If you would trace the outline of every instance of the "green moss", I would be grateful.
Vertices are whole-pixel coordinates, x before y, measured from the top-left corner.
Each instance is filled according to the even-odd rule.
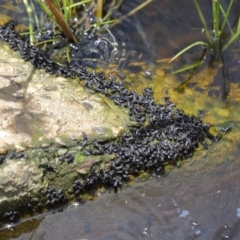
[[[85,162],[86,162],[87,158],[87,156],[86,156],[81,153],[77,153],[75,156],[75,159],[76,163],[81,164]]]

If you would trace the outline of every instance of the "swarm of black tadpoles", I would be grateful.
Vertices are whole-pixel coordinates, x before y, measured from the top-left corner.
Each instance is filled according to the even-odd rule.
[[[167,100],[166,105],[158,105],[153,102],[151,97],[152,91],[148,87],[144,92],[142,100],[138,101],[130,108],[130,112],[134,111],[135,107],[141,107],[140,119],[148,117],[150,122],[147,126],[131,127],[130,132],[122,135],[116,142],[112,143],[97,141],[93,141],[91,147],[86,147],[83,152],[87,155],[99,155],[107,153],[116,153],[116,160],[110,163],[108,169],[99,169],[96,171],[92,168],[89,175],[84,182],[77,180],[73,185],[73,190],[76,196],[82,193],[84,189],[93,186],[94,183],[99,182],[112,186],[116,189],[122,186],[122,182],[128,180],[130,175],[137,175],[143,171],[153,171],[157,175],[164,173],[164,166],[166,162],[171,162],[176,163],[176,161],[185,157],[190,157],[193,153],[194,149],[201,143],[206,149],[208,144],[203,140],[207,137],[215,141],[219,140],[218,136],[214,137],[209,132],[209,124],[205,123],[193,116],[189,117],[184,114],[183,110],[176,109],[174,104]],[[144,111],[147,114],[143,115]]]
[[[59,156],[59,160],[62,162],[67,162],[69,164],[73,162],[74,160],[74,156],[72,154],[68,153],[64,154]]]
[[[7,159],[11,159],[15,158],[19,159],[25,156],[25,153],[22,151],[18,152],[14,151],[10,150],[12,151],[9,151],[4,154],[0,154],[0,165]]]
[[[3,216],[3,219],[6,221],[14,222],[18,220],[20,215],[19,216],[19,212],[17,211],[8,211],[10,212],[5,212]]]
[[[62,189],[58,189],[58,190],[53,187],[49,187],[47,191],[47,195],[46,196],[47,200],[46,202],[46,206],[49,206],[61,203],[66,203],[67,201],[68,200],[64,190]]]
[[[101,155],[107,153],[115,153],[116,159],[105,169],[100,168],[96,169],[92,168],[87,178],[83,181],[79,180],[75,181],[72,187],[74,193],[77,198],[87,189],[91,188],[94,184],[98,182],[112,186],[116,189],[121,186],[123,181],[129,181],[129,175],[137,175],[143,171],[153,171],[157,175],[164,173],[164,166],[166,162],[175,162],[180,159],[191,156],[195,148],[201,143],[207,149],[206,138],[216,141],[220,140],[220,135],[216,136],[212,136],[209,132],[210,125],[193,116],[187,116],[183,110],[176,108],[174,103],[167,98],[163,98],[163,104],[158,104],[154,102],[152,89],[149,87],[145,89],[141,95],[131,90],[125,89],[122,81],[116,79],[110,75],[106,78],[104,72],[94,72],[90,73],[85,67],[71,63],[66,67],[58,65],[50,59],[46,57],[35,47],[30,45],[27,38],[21,38],[14,29],[14,23],[11,22],[4,26],[0,26],[0,39],[8,42],[11,48],[19,52],[24,60],[29,61],[38,69],[43,69],[52,74],[56,74],[65,77],[78,78],[83,81],[85,86],[103,94],[114,101],[117,105],[127,107],[129,110],[130,119],[139,123],[139,126],[130,128],[129,132],[124,134],[114,142],[94,141],[89,146],[87,136],[83,133],[83,139],[84,153],[87,155]],[[54,204],[59,202],[66,201],[66,196],[52,188],[48,192],[46,205]],[[72,161],[73,157],[69,155],[62,155],[62,161]]]

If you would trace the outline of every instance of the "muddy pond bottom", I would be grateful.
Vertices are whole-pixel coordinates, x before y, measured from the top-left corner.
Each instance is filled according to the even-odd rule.
[[[54,214],[50,213],[41,219],[37,228],[33,231],[22,235],[16,239],[22,240],[35,239],[56,239],[60,240],[73,239],[105,240],[124,239],[128,240],[133,239],[164,239],[168,240],[183,239],[239,239],[240,235],[240,197],[239,180],[240,166],[238,157],[240,149],[231,154],[232,158],[213,167],[214,163],[208,162],[207,157],[199,161],[189,161],[179,168],[175,168],[167,174],[158,178],[152,176],[144,180],[137,179],[133,186],[125,186],[117,193],[105,191],[100,193],[96,199],[79,205],[72,205],[63,211]]]

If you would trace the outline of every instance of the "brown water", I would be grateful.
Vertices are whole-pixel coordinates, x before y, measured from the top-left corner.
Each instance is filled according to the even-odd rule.
[[[203,120],[212,123],[213,131],[219,131],[220,126],[230,125],[234,128],[230,133],[226,134],[220,142],[211,145],[208,150],[199,149],[193,157],[187,161],[183,162],[180,168],[172,168],[163,176],[159,178],[151,176],[146,179],[138,179],[133,183],[126,185],[117,193],[102,189],[95,200],[83,203],[77,206],[72,205],[60,212],[47,214],[4,231],[9,236],[13,236],[17,239],[50,239],[105,239],[165,239],[207,239],[240,239],[240,190],[239,186],[240,164],[240,140],[239,136],[240,120],[240,102],[239,77],[238,73],[240,57],[239,52],[231,49],[224,54],[224,65],[227,70],[227,77],[222,75],[226,73],[220,68],[211,69],[208,65],[210,55],[206,55],[205,64],[192,75],[186,73],[176,76],[170,75],[171,71],[195,60],[201,55],[202,49],[198,47],[183,56],[173,65],[168,64],[169,58],[192,42],[206,39],[201,32],[202,25],[192,1],[178,0],[174,1],[165,0],[161,1],[154,1],[141,12],[122,25],[129,26],[129,32],[133,29],[137,29],[133,34],[141,33],[139,38],[132,36],[138,46],[143,46],[144,52],[148,57],[149,61],[143,68],[149,68],[153,73],[152,79],[146,79],[144,73],[136,74],[122,71],[127,75],[126,85],[139,91],[146,86],[153,85],[156,101],[160,102],[163,96],[168,96],[189,114],[201,116]],[[229,89],[226,99],[222,100],[217,94],[208,94],[213,90],[221,90],[226,82],[228,81]],[[209,18],[208,22],[211,26],[211,1],[201,0],[201,7]],[[236,11],[231,17],[232,21],[240,6],[239,2],[235,2],[234,10]],[[126,8],[132,8],[137,1],[131,1]],[[184,85],[180,85],[187,79],[191,79]],[[205,112],[200,115],[199,110],[203,110]],[[153,59],[158,62],[153,65]]]

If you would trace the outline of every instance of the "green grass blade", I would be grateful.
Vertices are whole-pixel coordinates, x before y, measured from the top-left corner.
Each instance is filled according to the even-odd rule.
[[[70,51],[69,47],[67,46],[65,49],[68,63],[70,63],[71,62]]]
[[[219,1],[221,0],[212,0],[212,4],[213,16],[213,30],[215,38],[216,39],[214,40],[219,39],[219,33],[220,35],[219,28],[219,12],[220,6],[219,8],[220,3]]]
[[[209,45],[208,43],[201,41],[196,41],[198,42],[193,42],[195,43],[191,44],[182,50],[173,57],[169,62],[169,63],[171,62],[184,53],[190,49],[194,47],[200,45],[204,45],[202,46],[208,47]]]
[[[203,63],[205,61],[201,60],[203,61],[199,61],[197,62],[186,66],[171,73],[171,74],[175,74],[186,71],[192,69],[196,68],[197,67]]]
[[[35,7],[32,0],[30,2],[32,9],[34,13],[35,24],[36,24],[38,30],[40,27],[40,25],[38,17],[35,11]]]
[[[70,24],[69,23],[69,13],[67,0],[63,0],[63,4],[64,16],[66,23]],[[58,9],[60,9],[59,7]]]
[[[153,1],[151,0],[146,0],[146,1],[139,5],[128,13],[126,16],[127,17],[128,17],[134,14],[143,8],[147,5]]]
[[[57,22],[54,16],[51,12],[50,10],[45,4],[42,0],[36,0],[36,2],[40,7],[43,11],[44,12],[48,15],[48,16],[55,24],[56,25],[60,28],[60,27]]]
[[[226,44],[224,44],[223,48],[222,46],[222,51],[226,50],[240,35],[240,18],[239,16],[238,26],[237,30],[232,37],[228,40]]]
[[[69,4],[69,8],[74,8],[81,5],[91,2],[93,1],[91,0],[82,0],[84,1],[80,1],[76,3],[74,3],[70,5]]]
[[[54,3],[50,0],[45,0],[45,2],[48,7],[54,16],[64,35],[65,35],[69,42],[73,42],[76,43],[78,42],[71,29],[66,21],[66,18],[65,20],[62,12],[60,8],[59,10]]]
[[[113,25],[120,23],[121,21],[129,17],[139,11],[147,5],[153,1],[154,0],[146,0],[141,4],[137,6],[137,7],[133,9],[125,15],[122,17],[118,19],[116,19]]]
[[[220,37],[223,32],[224,28],[227,22],[229,26],[230,25],[228,19],[230,13],[231,7],[232,9],[233,0],[231,0],[228,6],[227,12],[225,14],[225,12],[221,5],[220,4],[220,9],[224,16],[224,18],[221,28],[220,33]],[[232,30],[230,26],[230,30],[232,33]]]
[[[113,10],[117,8],[118,6],[116,4],[116,0],[112,0],[112,2],[107,13],[106,14],[103,18],[103,21],[105,21],[109,20],[113,12]]]
[[[195,4],[196,7],[199,15],[200,19],[201,20],[204,27],[205,32],[209,42],[212,43],[212,40],[209,29],[208,30],[207,24],[204,17],[199,5],[197,1],[198,0],[194,0]]]
[[[232,36],[234,33],[231,26],[231,25],[227,17],[226,19],[226,21],[225,26],[227,24],[228,27],[231,34]],[[220,9],[224,17],[224,21],[225,19],[226,13],[225,12],[221,5],[220,4]],[[220,37],[223,32],[224,28],[224,27],[221,27],[220,33]]]
[[[70,24],[70,21],[71,17],[75,16],[74,15],[74,9],[72,9],[69,7],[73,2],[73,0],[70,0],[68,4],[67,5],[66,10],[67,8],[67,14],[68,24]]]
[[[239,18],[237,30],[238,32],[240,29],[240,16]]]
[[[61,4],[59,0],[52,0],[55,6],[59,9],[61,9]],[[44,2],[46,0],[42,1]],[[67,0],[62,0],[65,1]]]
[[[28,0],[23,0],[23,2],[25,6],[29,19],[29,31],[30,45],[33,45],[34,43],[34,35],[33,16],[34,9],[32,7],[31,3],[28,2]]]
[[[99,24],[98,23],[102,21],[103,7],[103,0],[97,0],[97,4],[96,15],[97,26],[99,26]]]
[[[47,43],[51,43],[57,40],[54,38],[52,39],[51,39],[43,41],[37,43],[36,42],[34,46],[39,46]]]

